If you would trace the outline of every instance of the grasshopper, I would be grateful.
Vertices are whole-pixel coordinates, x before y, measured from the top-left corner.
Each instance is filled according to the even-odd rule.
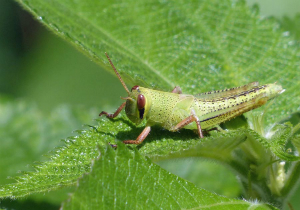
[[[128,118],[138,126],[143,120],[147,120],[146,126],[136,140],[126,140],[122,143],[129,144],[141,144],[150,132],[152,125],[159,125],[168,130],[174,132],[183,128],[188,129],[196,130],[200,138],[203,138],[203,129],[213,128],[224,121],[229,120],[246,112],[264,105],[267,101],[281,94],[285,90],[280,86],[275,83],[271,84],[261,85],[257,82],[253,82],[243,86],[227,89],[202,93],[195,95],[182,94],[181,87],[177,86],[170,92],[165,92],[137,86],[133,86],[130,92],[112,62],[107,53],[105,53],[111,66],[128,94],[128,97],[122,99],[127,100],[112,114],[102,111],[99,116],[104,115],[108,118],[116,118],[121,111],[125,106],[125,111]]]

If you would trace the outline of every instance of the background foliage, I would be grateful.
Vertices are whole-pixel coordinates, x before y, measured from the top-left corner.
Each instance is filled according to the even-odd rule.
[[[101,110],[113,110],[117,105],[110,106],[107,101],[111,100],[111,104],[120,103],[119,96],[124,94],[120,85],[114,78],[104,80],[103,71],[101,75],[92,71],[97,68],[92,62],[88,61],[77,52],[69,51],[65,44],[56,38],[47,38],[51,35],[46,35],[42,38],[36,38],[31,36],[27,37],[26,43],[28,45],[22,48],[8,46],[8,50],[3,52],[3,60],[2,65],[7,64],[0,70],[9,69],[11,71],[4,72],[1,83],[3,91],[11,97],[11,95],[24,96],[30,100],[36,100],[43,111],[41,112],[29,104],[22,102],[10,102],[10,100],[2,99],[3,104],[1,108],[3,123],[2,139],[7,146],[1,146],[1,156],[3,153],[3,158],[1,158],[1,180],[5,183],[9,183],[4,177],[15,175],[17,170],[24,170],[24,166],[31,163],[35,160],[42,160],[41,155],[50,150],[56,145],[61,145],[58,140],[70,135],[72,130],[82,127],[79,125],[86,123],[91,124],[91,119],[97,116],[97,112],[93,110],[90,112],[72,111],[68,108],[61,108],[56,111],[48,111],[56,104],[63,103],[84,103],[88,106],[95,105],[99,105]],[[193,35],[201,33],[195,30],[201,28],[201,25],[193,25],[193,32],[190,34],[182,34],[182,37],[175,37],[172,43],[162,45],[166,53],[162,54],[155,51],[160,42],[155,46],[151,45],[152,39],[161,40],[154,36],[156,32],[151,27],[155,28],[156,24],[148,28],[149,31],[145,31],[149,36],[143,36],[146,40],[139,41],[142,43],[149,43],[148,48],[138,50],[144,53],[141,57],[148,57],[148,62],[154,64],[157,69],[164,67],[158,77],[167,75],[169,71],[173,71],[174,78],[167,79],[173,81],[177,81],[181,85],[185,92],[194,93],[201,91],[210,90],[210,87],[220,88],[239,85],[250,80],[259,80],[263,82],[273,82],[272,78],[258,74],[259,70],[251,71],[257,67],[264,68],[264,66],[257,66],[252,64],[256,57],[261,54],[248,56],[247,44],[252,45],[252,38],[250,43],[245,42],[244,58],[242,53],[235,49],[234,43],[238,41],[236,37],[231,41],[226,41],[227,45],[224,49],[228,47],[237,54],[242,56],[238,58],[238,67],[235,63],[233,54],[230,59],[226,58],[220,58],[219,56],[225,56],[228,52],[221,53],[210,51],[215,44],[216,49],[222,49],[222,38],[227,39],[226,35],[212,30],[203,35],[203,54],[199,53],[199,49],[193,49],[198,52],[194,54],[207,56],[206,58],[194,57],[188,54],[181,55],[177,61],[175,49],[168,49],[176,44],[182,46],[182,50],[186,52],[192,51],[196,41]],[[274,76],[289,90],[280,100],[281,106],[275,105],[267,112],[269,113],[268,122],[273,122],[286,117],[298,107],[299,101],[297,97],[297,92],[292,89],[298,87],[297,83],[291,84],[292,79],[296,75],[297,71],[292,74],[290,73],[294,71],[286,71],[287,75]],[[197,163],[197,167],[191,167],[194,160],[188,160],[184,162],[163,163],[166,167],[171,168],[178,164],[177,168],[190,166],[189,170],[196,174],[194,181],[203,187],[207,182],[201,184],[201,180],[208,180],[212,173],[215,177],[216,171],[223,177],[231,173],[221,167],[207,162],[201,163],[208,170],[202,170]],[[135,66],[131,63],[141,63],[135,62],[137,58],[129,58],[130,66],[125,60],[124,56],[114,55],[114,59],[121,71],[127,72],[133,76],[135,81],[142,83],[141,79],[144,79],[147,84],[159,86],[153,82],[157,79],[146,71],[142,74],[134,71],[140,69],[145,65],[145,69],[150,66],[146,64]],[[185,80],[197,78],[194,74],[187,75],[183,72],[186,67],[179,66],[186,63],[189,68],[200,69],[199,63],[188,63],[191,57],[197,60],[204,59],[204,66],[208,66],[207,72],[203,72],[204,76],[189,83]],[[233,178],[229,186],[207,186],[210,190],[222,193],[228,196],[235,197],[240,193],[236,182]],[[279,56],[274,59],[279,62],[275,66],[280,70],[280,65],[284,65],[288,62],[288,69],[294,68],[297,64],[296,55],[280,52],[286,56]],[[261,35],[256,42],[260,43],[265,42],[268,44],[268,38],[264,38],[262,32],[271,25],[259,25],[260,21],[256,19],[258,26],[256,33]],[[49,196],[51,198],[32,198],[33,204],[38,206],[36,201],[40,200],[50,203],[54,203],[54,207],[60,203],[56,198]],[[282,20],[282,26],[297,33],[295,29],[296,21],[285,19]],[[276,44],[271,48],[267,56],[274,57],[273,53],[281,51],[284,46],[275,41]],[[79,85],[85,81],[92,82],[93,79],[96,84],[91,89],[87,89]],[[224,70],[223,68],[234,73],[227,77],[223,74],[217,79],[214,75]],[[159,88],[167,90],[174,84],[164,79],[165,80]],[[38,46],[43,51],[27,52],[30,44]],[[239,66],[249,66],[247,72],[235,71]],[[174,62],[169,63],[169,59],[164,58],[164,56],[174,56]],[[80,69],[78,79],[76,79],[74,69]],[[30,71],[21,71],[19,76],[15,76],[17,71],[28,68]],[[79,34],[78,40],[84,40],[86,36],[83,34]],[[274,75],[273,69],[268,69],[268,62],[266,62],[267,71]],[[234,32],[241,37],[244,35],[244,31]],[[114,42],[120,38],[115,38],[109,45],[116,47]],[[279,113],[276,119],[272,119],[272,113]],[[42,17],[41,21],[49,23],[46,17]],[[192,174],[187,171],[184,177],[190,177]],[[124,75],[129,83],[133,83],[128,76]],[[202,86],[198,88],[198,84],[207,83],[207,86]],[[114,6],[110,9],[119,15]],[[293,103],[288,103],[290,97],[294,98]],[[120,29],[120,27],[115,26],[110,23],[110,27]],[[137,42],[135,48],[144,46]],[[103,50],[100,50],[98,55],[103,57]],[[56,52],[65,52],[63,57]],[[30,139],[31,145],[23,142]],[[285,47],[295,46],[297,43],[293,43]],[[61,90],[65,90],[68,97],[65,96]],[[13,22],[8,26],[13,29]],[[278,34],[278,39],[285,38]],[[135,136],[140,130],[130,135]],[[235,20],[239,18],[233,16],[231,19]],[[261,45],[257,45],[256,53]],[[182,135],[194,135],[189,133],[185,133]],[[122,34],[119,30],[115,35]],[[3,42],[8,45],[10,43],[4,40]],[[94,50],[92,43],[89,48]],[[53,59],[56,59],[57,64],[53,63]],[[124,139],[124,134],[123,137],[119,135],[119,139]],[[180,26],[177,29],[184,32]],[[7,119],[13,119],[10,124]],[[216,184],[215,179],[210,183]],[[259,26],[263,26],[261,30],[259,32]],[[228,62],[231,61],[227,66],[224,61]],[[7,84],[8,80],[14,84]],[[180,168],[177,173],[183,172]],[[271,26],[276,27],[279,25],[275,24]],[[253,38],[259,37],[252,34]],[[81,61],[85,64],[78,65]],[[226,23],[230,26],[230,20]],[[79,46],[83,43],[75,43]],[[126,55],[130,55],[125,49]],[[102,81],[108,81],[105,85]],[[184,38],[188,35],[189,40]],[[289,35],[285,32],[283,36]],[[61,35],[67,37],[66,33]],[[42,68],[46,69],[43,71],[39,70]],[[223,11],[220,8],[217,12]],[[284,73],[283,70],[277,73]],[[50,26],[53,28],[60,26]],[[205,25],[204,29],[209,29]],[[157,58],[162,59],[157,62]],[[67,62],[63,66],[62,62]],[[195,168],[200,169],[195,172]],[[205,177],[205,173],[210,173]],[[133,31],[138,29],[131,28]],[[102,49],[97,46],[96,49]],[[87,52],[91,54],[96,52]],[[198,178],[203,175],[204,178]],[[39,33],[47,33],[43,31]],[[16,201],[16,205],[20,204]],[[98,74],[99,78],[95,77]]]

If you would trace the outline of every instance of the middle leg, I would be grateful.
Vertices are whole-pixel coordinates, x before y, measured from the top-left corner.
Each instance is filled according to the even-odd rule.
[[[203,138],[204,137],[199,118],[198,118],[193,110],[192,111],[191,115],[180,122],[172,129],[175,131],[179,130],[185,126],[193,122],[195,122],[197,126],[197,130],[198,132],[199,138]]]

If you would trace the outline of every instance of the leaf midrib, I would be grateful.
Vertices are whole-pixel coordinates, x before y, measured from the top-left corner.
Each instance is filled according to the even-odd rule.
[[[147,62],[141,58],[138,54],[128,48],[124,44],[119,41],[112,35],[106,30],[98,25],[96,25],[92,22],[87,19],[83,16],[79,14],[72,12],[73,11],[65,8],[70,8],[58,1],[56,1],[56,4],[61,5],[65,10],[70,12],[71,16],[65,16],[67,15],[61,13],[60,10],[54,9],[54,10],[48,5],[51,5],[43,1],[40,3],[46,5],[48,9],[50,9],[59,16],[69,20],[69,22],[71,22],[75,25],[81,26],[76,23],[76,21],[72,21],[75,19],[69,17],[75,16],[79,18],[85,22],[91,24],[89,25],[93,27],[100,32],[109,39],[112,41],[110,42],[115,44],[115,45],[110,44],[110,46],[114,48],[116,52],[117,51],[124,55],[124,51],[131,55],[130,57],[138,61],[145,66],[151,71],[164,81],[167,84],[171,87],[175,86],[173,82],[171,82],[168,78],[163,75],[156,69]],[[82,47],[88,52],[91,52],[91,48],[83,44],[79,46]],[[98,38],[102,36],[99,36],[93,37],[95,40],[99,40],[109,45],[107,41]],[[116,44],[118,47],[115,47]],[[50,23],[47,24],[51,25]]]

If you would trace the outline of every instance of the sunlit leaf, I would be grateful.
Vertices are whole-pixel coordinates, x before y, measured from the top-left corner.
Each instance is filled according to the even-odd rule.
[[[250,10],[243,1],[178,1],[174,2],[156,1],[139,2],[130,0],[122,1],[78,1],[64,0],[60,1],[20,0],[18,1],[48,27],[83,51],[101,65],[103,65],[105,50],[109,54],[126,82],[131,85],[145,85],[169,91],[176,85],[180,85],[184,92],[192,94],[221,88],[238,86],[254,81],[265,83],[279,82],[286,90],[269,108],[266,117],[268,125],[283,120],[298,109],[300,98],[299,81],[295,80],[299,76],[299,50],[288,36],[279,29],[277,22],[261,19],[255,10]],[[257,194],[253,195],[280,206],[279,199],[272,195],[274,186],[260,178],[271,174],[266,167],[281,160],[298,160],[296,155],[287,155],[283,149],[292,132],[287,128],[280,128],[271,140],[250,129],[242,128],[228,132],[210,132],[211,136],[200,140],[193,132],[185,130],[175,133],[165,131],[158,127],[153,127],[150,135],[142,145],[137,146],[139,153],[148,156],[154,160],[159,160],[174,157],[186,157],[195,156],[213,159],[230,165],[240,177],[244,186],[250,183]],[[38,192],[43,192],[75,184],[78,178],[91,170],[91,161],[100,155],[97,146],[102,150],[111,142],[117,140],[135,139],[142,130],[143,125],[136,128],[123,114],[115,120],[100,119],[98,126],[89,130],[78,131],[78,135],[67,139],[65,146],[55,150],[47,161],[35,166],[35,171],[26,173],[17,178],[18,182],[0,188],[0,197],[18,197]],[[95,171],[99,171],[99,176],[105,176],[100,183],[108,184],[117,181],[114,177],[118,168],[112,160],[118,159],[118,155],[126,160],[124,150],[116,150],[117,156],[110,148],[95,164]],[[86,184],[96,188],[95,182],[85,182],[80,185],[73,201],[77,205],[77,196],[86,191]],[[127,153],[135,163],[135,157],[144,158],[132,150]],[[81,180],[95,180],[93,172]],[[101,173],[101,164],[110,170],[108,174]],[[109,197],[118,196],[115,192],[107,192]],[[126,173],[130,168],[123,167],[120,172]],[[122,188],[118,193],[122,194],[129,189]],[[110,66],[105,65],[105,69],[111,70]],[[282,189],[275,186],[278,193]],[[95,203],[86,201],[87,205]],[[97,196],[103,198],[101,192]],[[150,171],[152,165],[148,162]],[[252,175],[252,170],[257,173]]]
[[[268,209],[274,209],[270,206],[264,205],[226,198],[195,187],[194,185],[166,171],[140,155],[137,151],[129,152],[124,145],[120,144],[118,150],[116,151],[109,147],[105,150],[101,151],[99,159],[95,161],[92,168],[92,172],[80,179],[78,184],[78,188],[68,201],[64,203],[62,209],[96,209],[101,207],[103,209],[141,209],[145,208],[150,209],[226,209],[247,209],[251,208]]]
[[[288,34],[280,30],[278,23],[271,20],[259,18],[255,9],[250,10],[243,1],[210,1],[206,0],[198,1],[157,1],[137,2],[132,0],[116,1],[99,1],[89,0],[83,1],[61,0],[46,1],[36,0],[18,0],[25,8],[32,12],[39,20],[56,33],[72,43],[101,65],[107,61],[103,52],[108,52],[117,68],[131,85],[148,84],[164,90],[169,91],[176,85],[180,85],[184,93],[195,94],[204,91],[242,85],[254,81],[259,81],[261,84],[279,82],[286,90],[270,108],[267,118],[269,122],[275,122],[285,118],[298,109],[300,102],[300,96],[299,81],[294,79],[300,77],[299,50],[293,43]],[[111,71],[111,67],[107,65],[105,68]]]

